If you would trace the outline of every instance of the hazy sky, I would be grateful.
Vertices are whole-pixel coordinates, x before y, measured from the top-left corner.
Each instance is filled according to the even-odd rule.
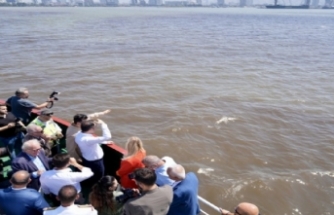
[[[279,4],[290,5],[290,4],[295,5],[299,5],[303,3],[305,1],[301,0],[278,0]],[[274,2],[274,0],[253,0],[253,3],[256,4],[273,4]],[[205,6],[206,5],[214,3],[217,3],[217,0],[202,0],[202,2]],[[226,5],[227,4],[231,2],[232,3],[237,3],[240,1],[238,0],[225,0]],[[131,1],[129,0],[119,0],[120,3],[128,3]],[[320,5],[324,5],[325,0],[320,0]],[[179,1],[177,0],[169,0],[172,1]],[[148,2],[148,0],[145,1]],[[181,1],[183,0],[179,0]],[[312,3],[312,0],[311,1]]]

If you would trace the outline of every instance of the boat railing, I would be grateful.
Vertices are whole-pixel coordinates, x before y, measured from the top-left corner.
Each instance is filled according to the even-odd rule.
[[[219,214],[221,214],[221,212],[218,206],[217,206],[213,204],[207,200],[200,196],[197,196],[200,203],[210,208],[215,211]],[[202,209],[201,210],[201,214],[206,215],[210,215]]]

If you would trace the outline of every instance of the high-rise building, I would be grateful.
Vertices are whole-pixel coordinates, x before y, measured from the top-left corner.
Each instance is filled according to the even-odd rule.
[[[196,0],[196,4],[198,5],[202,5],[202,0]]]
[[[313,0],[312,2],[312,6],[316,7],[319,6],[319,0]]]
[[[138,5],[138,0],[131,0],[131,4],[134,5]]]
[[[240,0],[240,7],[251,6],[253,5],[253,0]]]
[[[225,0],[218,0],[217,2],[218,6],[225,6]]]
[[[162,5],[162,0],[149,0],[148,3],[149,5],[158,6]]]

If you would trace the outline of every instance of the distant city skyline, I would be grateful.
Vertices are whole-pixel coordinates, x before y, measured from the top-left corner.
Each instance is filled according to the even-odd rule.
[[[140,4],[161,5],[168,1],[179,2],[186,2],[196,4],[200,4],[205,6],[214,4],[221,5],[238,5],[241,3],[242,6],[256,5],[263,4],[274,4],[274,0],[219,0],[108,0],[109,3],[120,4]],[[40,4],[44,2],[50,2],[55,3],[59,2],[66,3],[72,3],[76,2],[79,3],[85,0],[8,0],[14,2],[15,1],[28,4],[35,3]],[[301,0],[291,0],[287,1],[283,0],[278,0],[278,4],[287,5],[300,5],[304,2]],[[314,6],[320,5],[324,6],[326,0],[311,0],[311,5]],[[106,2],[106,0],[90,0],[91,3],[97,4]],[[6,2],[6,0],[0,0],[0,2]]]

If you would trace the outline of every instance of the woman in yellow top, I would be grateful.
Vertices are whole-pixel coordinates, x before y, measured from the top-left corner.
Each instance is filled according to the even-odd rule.
[[[120,184],[125,188],[137,188],[137,186],[134,181],[134,180],[130,179],[129,174],[131,174],[134,170],[139,168],[143,168],[144,166],[142,162],[143,158],[146,156],[146,152],[143,146],[143,144],[139,137],[132,137],[130,138],[129,138],[126,144],[126,148],[128,153],[126,157],[121,161],[121,164],[119,170],[117,171],[117,175],[120,176]]]

